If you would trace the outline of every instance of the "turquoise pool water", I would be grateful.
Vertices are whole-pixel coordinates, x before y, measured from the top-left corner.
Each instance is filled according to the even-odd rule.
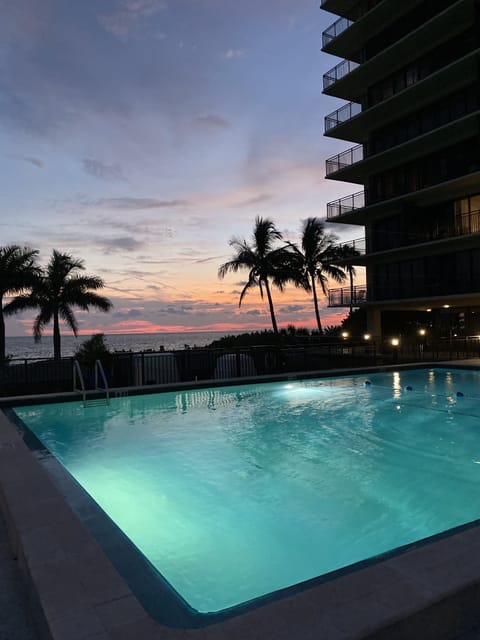
[[[111,399],[110,406],[83,407],[80,402],[15,408],[18,415],[192,607],[201,612],[218,611],[480,518],[480,373],[469,371],[435,369],[216,388]]]

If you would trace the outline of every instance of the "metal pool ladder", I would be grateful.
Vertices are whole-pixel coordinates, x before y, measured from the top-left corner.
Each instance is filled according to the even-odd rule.
[[[103,397],[88,399],[87,398],[86,388],[82,371],[78,360],[74,360],[73,365],[73,390],[82,394],[83,402],[83,407],[104,404],[109,404],[110,397],[110,393],[107,380],[103,366],[100,360],[96,360],[94,365],[95,391],[103,391],[106,393]],[[98,386],[100,377],[103,383],[103,387]]]

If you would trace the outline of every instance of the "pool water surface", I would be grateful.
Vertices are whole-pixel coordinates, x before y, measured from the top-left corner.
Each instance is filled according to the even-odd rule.
[[[19,407],[14,411],[123,531],[190,606],[202,613],[219,611],[480,518],[480,373],[460,370],[422,369],[416,370],[172,392],[110,399],[110,405],[83,407],[81,402]]]

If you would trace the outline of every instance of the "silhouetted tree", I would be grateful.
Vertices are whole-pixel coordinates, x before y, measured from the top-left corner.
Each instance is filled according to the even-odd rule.
[[[73,310],[74,306],[86,311],[93,307],[105,312],[111,309],[112,303],[105,297],[94,292],[104,287],[104,281],[99,277],[81,275],[77,272],[85,270],[83,260],[75,259],[71,255],[54,250],[50,260],[45,270],[35,283],[30,294],[17,297],[11,304],[14,311],[37,307],[40,311],[34,321],[33,331],[36,342],[40,340],[45,327],[53,320],[53,331],[54,359],[60,359],[61,352],[60,319],[64,321],[77,337],[78,325]]]
[[[4,317],[12,314],[16,311],[12,300],[4,305],[4,298],[18,295],[23,293],[32,286],[39,274],[39,269],[35,262],[39,251],[15,245],[0,247],[0,363],[4,362],[6,357],[5,336],[5,321]]]
[[[256,216],[251,245],[244,239],[232,238],[229,243],[235,252],[233,258],[219,267],[218,276],[223,279],[228,272],[236,273],[240,270],[248,270],[248,279],[240,294],[239,305],[240,307],[247,292],[253,287],[259,287],[262,300],[265,292],[267,297],[273,330],[278,335],[278,330],[271,293],[271,283],[282,290],[285,282],[284,272],[287,262],[286,255],[290,252],[285,246],[274,248],[274,242],[283,238],[281,234],[270,219]]]
[[[304,220],[302,228],[301,248],[294,244],[290,244],[293,250],[293,259],[290,278],[297,286],[301,286],[307,291],[312,293],[314,304],[316,321],[319,333],[323,333],[319,309],[317,283],[319,283],[324,296],[328,296],[328,277],[340,283],[344,281],[346,277],[345,271],[338,264],[341,255],[337,243],[338,237],[334,234],[326,233],[323,222],[315,217]]]

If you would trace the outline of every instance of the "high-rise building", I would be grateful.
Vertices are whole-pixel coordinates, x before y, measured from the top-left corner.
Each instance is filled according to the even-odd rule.
[[[364,242],[356,241],[352,264],[366,266],[366,286],[356,286],[353,292],[353,305],[366,307],[370,334],[381,335],[381,313],[386,310],[430,310],[439,322],[447,313],[466,334],[480,333],[480,285],[480,0],[322,0],[321,8],[340,17],[323,33],[323,52],[344,58],[323,76],[323,93],[349,101],[325,118],[325,135],[354,143],[352,147],[326,161],[327,178],[358,184],[355,192],[327,205],[327,219],[334,222],[365,226]],[[351,293],[349,287],[330,291],[329,306],[349,306]]]

